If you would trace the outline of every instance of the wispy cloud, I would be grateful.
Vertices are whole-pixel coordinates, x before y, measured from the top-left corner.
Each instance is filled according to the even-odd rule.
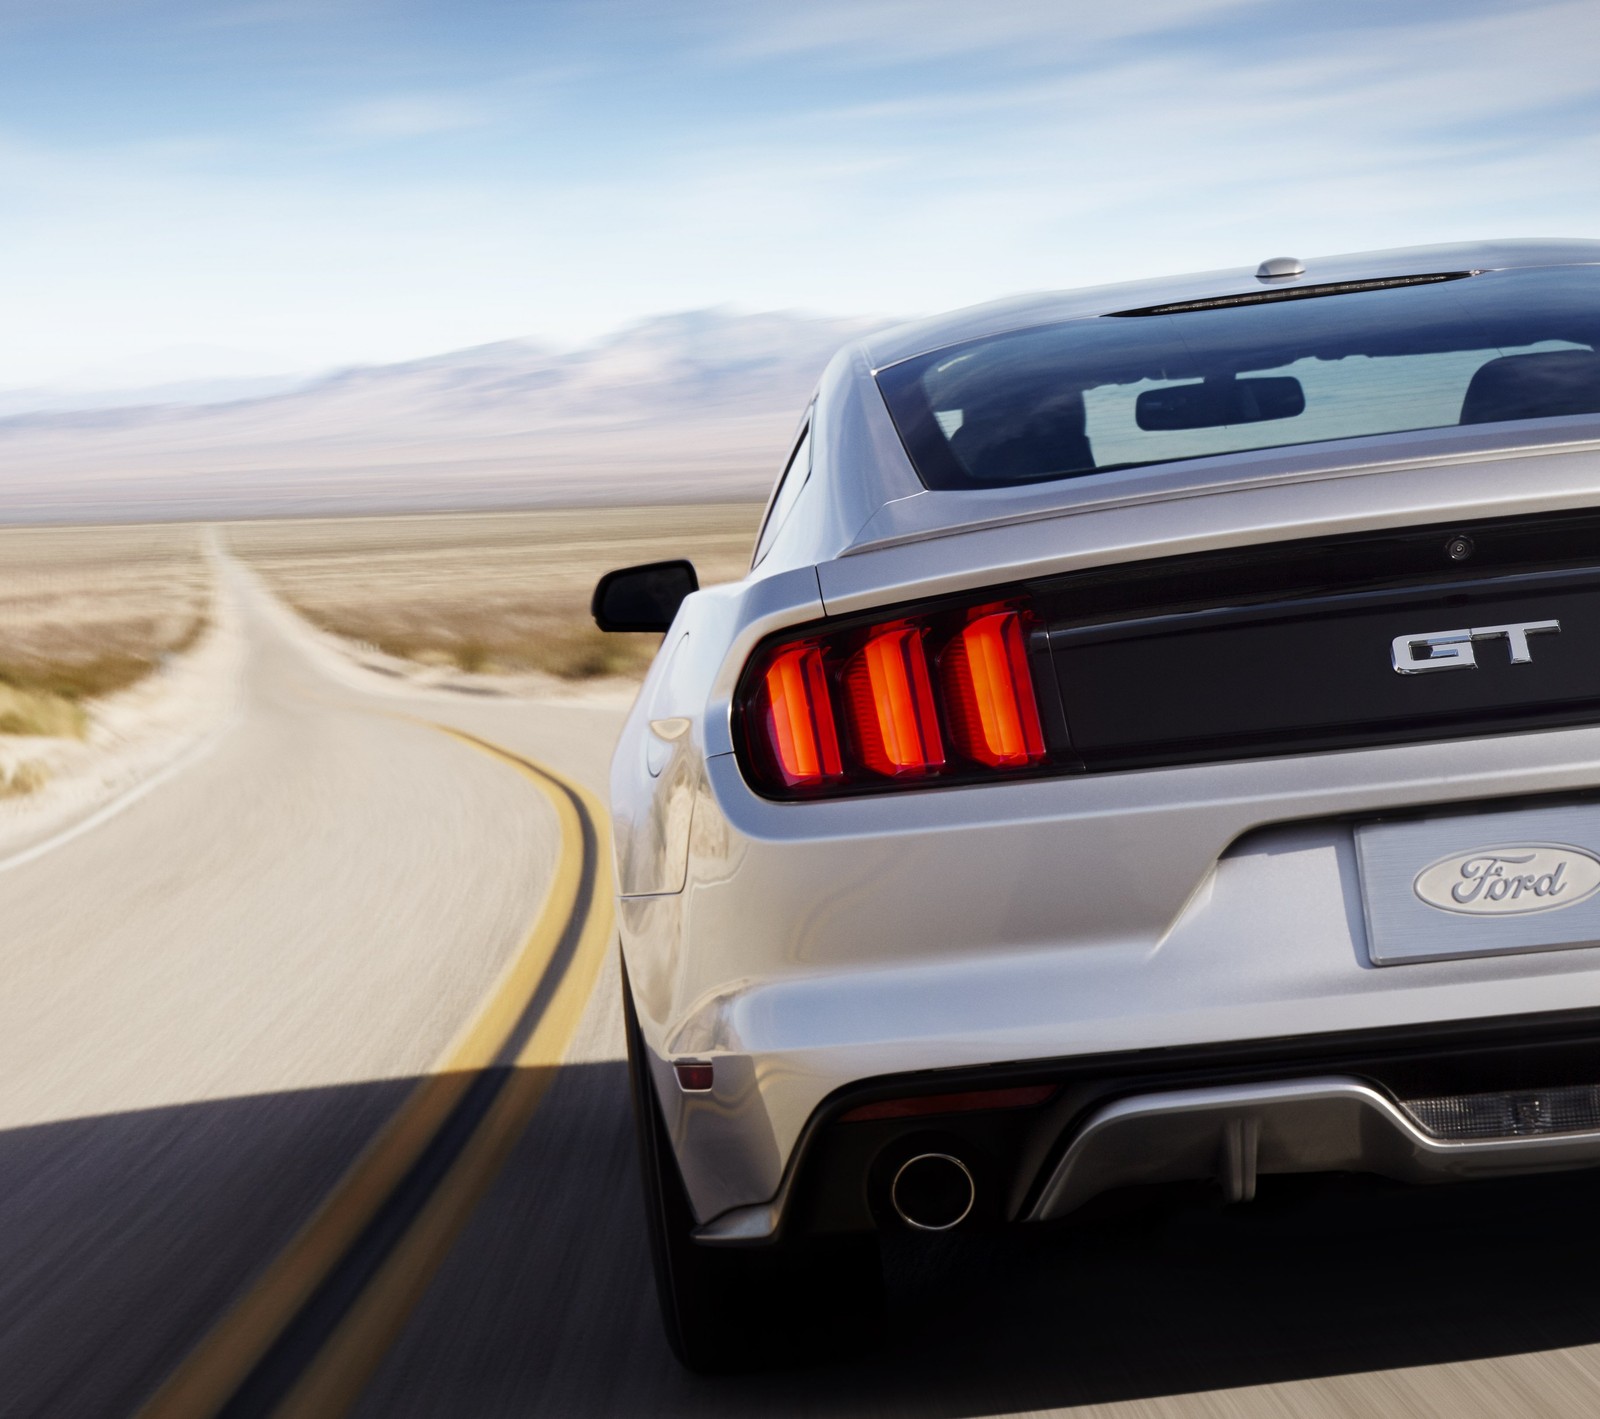
[[[328,125],[330,131],[339,136],[379,140],[412,138],[465,131],[486,126],[494,120],[481,102],[459,96],[427,94],[399,94],[365,100],[342,108],[333,115]]]
[[[690,7],[689,13],[709,37],[710,49],[728,59],[746,60],[824,55],[855,67],[910,64],[931,59],[968,59],[991,64],[997,56],[1012,64],[1031,65],[1087,53],[1109,41],[1165,32],[1265,8],[1272,0],[1142,0],[1136,4],[1069,5],[1057,0],[1004,0],[976,6],[969,0],[813,0],[805,6],[771,6],[726,0],[714,6]]]

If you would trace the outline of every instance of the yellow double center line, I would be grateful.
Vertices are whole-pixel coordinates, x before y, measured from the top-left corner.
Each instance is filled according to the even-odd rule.
[[[558,866],[537,920],[475,1017],[300,1232],[139,1413],[141,1419],[219,1419],[268,1413],[276,1419],[332,1419],[350,1409],[542,1100],[571,1042],[599,971],[612,930],[609,854],[604,850],[605,811],[589,791],[504,749],[443,725],[431,726],[519,770],[545,793],[556,810],[562,844]]]

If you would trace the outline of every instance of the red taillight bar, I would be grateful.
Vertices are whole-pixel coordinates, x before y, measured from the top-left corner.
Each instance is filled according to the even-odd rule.
[[[1025,601],[1007,601],[850,626],[768,646],[752,662],[739,698],[748,767],[757,783],[781,794],[807,794],[904,782],[979,777],[1029,768],[1047,760],[1047,750],[1027,649],[1028,612]]]
[[[882,775],[924,774],[942,767],[945,759],[922,630],[911,626],[895,626],[875,631],[845,665],[842,676],[849,713],[862,759],[869,770]]]
[[[763,678],[764,727],[778,773],[786,787],[812,786],[842,775],[843,769],[822,654],[816,645],[801,645],[780,650],[769,663]]]
[[[978,615],[956,635],[944,652],[941,668],[952,719],[952,734],[961,752],[973,760],[994,767],[1017,767],[1042,761],[1045,751],[1037,704],[1027,664],[1019,615],[1014,609]]]

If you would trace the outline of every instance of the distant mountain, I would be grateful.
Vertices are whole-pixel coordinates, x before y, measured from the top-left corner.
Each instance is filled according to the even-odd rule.
[[[28,414],[157,405],[218,403],[277,394],[306,382],[310,372],[291,370],[292,362],[268,354],[218,346],[189,344],[168,346],[105,360],[61,374],[46,384],[22,388],[0,388],[0,418]]]
[[[706,310],[648,319],[574,352],[514,339],[397,364],[349,368],[284,388],[240,391],[241,397],[214,402],[177,399],[20,413],[0,420],[0,520],[126,517],[213,517],[761,495],[770,483],[806,398],[835,349],[884,322]]]
[[[46,387],[0,390],[0,420],[28,415],[116,408],[224,403],[278,394],[305,384],[305,376],[261,376],[190,379],[125,387],[92,388]]]

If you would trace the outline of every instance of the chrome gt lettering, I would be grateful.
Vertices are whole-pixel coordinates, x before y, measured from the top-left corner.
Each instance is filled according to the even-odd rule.
[[[1395,672],[1408,675],[1455,669],[1477,668],[1475,642],[1504,638],[1508,643],[1509,664],[1528,664],[1532,659],[1528,638],[1534,634],[1560,632],[1560,621],[1552,619],[1527,623],[1512,623],[1428,633],[1408,633],[1395,637],[1391,644],[1391,660]]]

